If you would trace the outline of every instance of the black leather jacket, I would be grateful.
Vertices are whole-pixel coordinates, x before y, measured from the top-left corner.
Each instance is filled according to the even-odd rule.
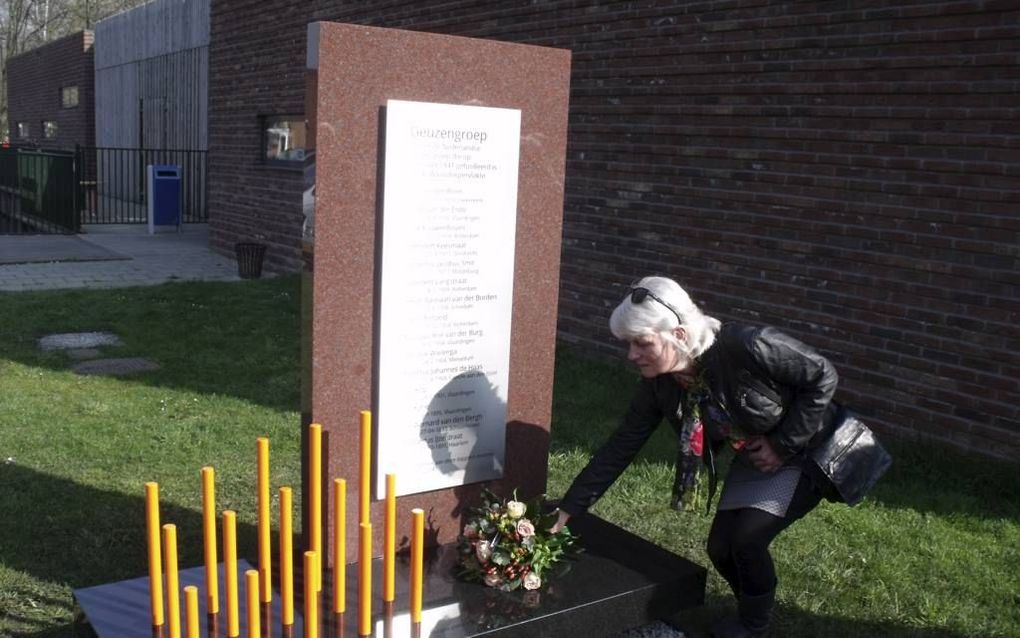
[[[839,411],[832,400],[838,381],[836,370],[827,359],[803,343],[771,327],[758,327],[733,323],[722,326],[713,345],[698,359],[712,395],[727,412],[731,420],[746,434],[765,434],[777,453],[789,462],[799,462],[800,453],[819,444],[831,435]],[[664,418],[679,433],[681,425],[683,390],[671,374],[640,380],[629,408],[617,429],[576,478],[559,506],[570,515],[580,514],[597,501],[630,463]]]

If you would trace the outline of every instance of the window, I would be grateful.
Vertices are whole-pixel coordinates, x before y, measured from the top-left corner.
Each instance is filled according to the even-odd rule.
[[[17,137],[20,139],[25,139],[29,138],[30,134],[29,127],[28,123],[24,122],[17,122]]]
[[[281,116],[265,116],[261,117],[262,129],[262,161],[266,163],[296,163],[303,162],[305,158],[306,130],[304,117],[297,115],[285,115]]]
[[[42,124],[43,131],[43,135],[45,139],[52,139],[56,138],[58,129],[56,121],[43,121]]]
[[[61,102],[63,108],[70,108],[77,107],[79,103],[78,86],[68,86],[61,89]]]

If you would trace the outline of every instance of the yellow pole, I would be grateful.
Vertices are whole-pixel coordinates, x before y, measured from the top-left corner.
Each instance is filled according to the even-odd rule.
[[[333,572],[333,611],[338,614],[345,613],[346,609],[346,480],[337,478],[334,482],[334,550],[333,561],[334,565]]]
[[[420,623],[422,619],[423,577],[424,509],[416,508],[412,510],[413,522],[413,528],[411,546],[411,581],[410,585],[412,622]]]
[[[180,622],[179,578],[178,571],[176,527],[172,524],[164,524],[163,529],[164,553],[166,561],[166,583],[169,638],[180,638],[181,629]]]
[[[158,483],[148,481],[145,485],[145,503],[149,570],[151,619],[153,626],[163,626],[164,620],[161,555],[160,547],[159,504],[159,492]]]
[[[269,461],[269,439],[261,436],[257,441],[257,457],[258,475],[257,479],[258,501],[258,539],[260,586],[261,602],[268,603],[272,601],[271,574],[271,557],[270,494]]]
[[[363,409],[360,413],[360,479],[359,524],[370,524],[371,462],[371,412]]]
[[[282,625],[287,626],[292,626],[294,621],[292,526],[292,493],[290,487],[281,487],[279,491],[280,515],[280,591],[282,599]]]
[[[385,528],[384,532],[385,540],[383,557],[384,563],[384,588],[383,601],[392,602],[395,597],[395,557],[396,515],[396,474],[386,474],[386,499]]]
[[[198,588],[193,585],[184,587],[186,626],[186,638],[200,638],[198,604]]]
[[[361,523],[360,528],[359,551],[359,617],[358,626],[359,636],[367,636],[371,634],[371,612],[372,606],[371,602],[372,582],[372,525],[368,523]]]
[[[246,570],[245,576],[247,595],[247,634],[248,638],[261,638],[261,630],[260,625],[261,613],[259,585],[260,579],[260,572],[256,570]]]
[[[226,509],[223,513],[223,537],[224,549],[226,601],[227,607],[227,638],[237,638],[239,634],[239,610],[237,560],[236,533],[236,512]]]
[[[315,588],[314,575],[317,562],[315,552],[307,550],[304,554],[304,575],[305,631],[305,638],[318,638],[319,621],[318,616],[318,593]]]
[[[219,610],[219,604],[217,558],[216,518],[215,509],[215,475],[214,468],[206,466],[201,469],[202,486],[203,518],[207,609],[209,614],[217,614]]]
[[[322,428],[320,424],[311,424],[310,429],[310,475],[309,497],[311,501],[310,508],[310,527],[309,534],[310,550],[315,552],[316,556],[321,556],[322,544],[321,534],[322,530],[322,519],[321,515],[322,501],[321,491],[322,483]],[[313,582],[316,592],[321,591],[321,572],[315,571]]]

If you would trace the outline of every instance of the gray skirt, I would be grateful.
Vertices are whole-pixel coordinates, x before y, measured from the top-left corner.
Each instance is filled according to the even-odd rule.
[[[755,468],[739,456],[733,460],[726,478],[720,499],[718,510],[731,510],[745,508],[755,508],[780,517],[784,517],[802,474],[801,468],[796,466],[784,466],[775,472],[763,472]]]

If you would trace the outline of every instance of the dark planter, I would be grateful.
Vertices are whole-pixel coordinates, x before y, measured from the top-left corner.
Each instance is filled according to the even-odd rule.
[[[238,273],[241,278],[246,279],[251,279],[260,278],[265,254],[267,247],[265,244],[254,242],[239,242],[235,244],[235,250],[238,266]]]

